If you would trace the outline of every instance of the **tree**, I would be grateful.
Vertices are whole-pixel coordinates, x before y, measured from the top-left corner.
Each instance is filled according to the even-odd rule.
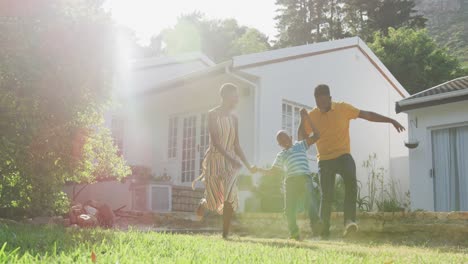
[[[256,29],[250,28],[244,34],[234,41],[232,45],[231,54],[247,54],[260,52],[269,50],[270,46],[268,42],[268,38],[262,33]]]
[[[461,62],[468,68],[468,30],[466,30],[466,26],[468,23],[468,4],[463,4],[463,2],[453,1],[448,0],[444,1],[434,1],[416,0],[416,9],[428,19],[427,24],[427,28],[429,33],[439,45],[439,46],[446,47],[451,54],[458,57]]]
[[[413,94],[436,85],[466,74],[460,65],[459,61],[454,57],[448,54],[446,49],[437,47],[436,43],[430,37],[425,29],[419,30],[404,28],[395,29],[390,28],[386,37],[382,32],[376,33],[370,47],[392,73],[408,91],[411,94]]]
[[[277,10],[278,14],[275,19],[277,23],[276,26],[279,32],[276,46],[281,47],[300,45],[317,42],[325,40],[330,40],[342,38],[346,35],[343,22],[343,6],[345,1],[341,0],[277,0],[276,5],[280,6]]]
[[[401,27],[422,28],[425,26],[425,19],[420,15],[415,14],[415,5],[413,0],[299,0],[277,0],[276,5],[280,6],[277,10],[278,14],[275,18],[279,32],[278,39],[276,46],[281,47],[300,45],[322,41],[340,39],[346,37],[358,35],[365,39],[370,39],[375,31],[381,31],[386,35],[388,27],[392,27],[397,28]]]
[[[206,19],[201,13],[194,13],[181,16],[173,28],[165,29],[157,36],[152,39],[151,46],[162,49],[160,52],[154,51],[153,54],[177,54],[196,51],[203,53],[216,62],[221,62],[229,59],[233,56],[244,54],[253,51],[261,51],[270,49],[267,37],[256,29],[252,29],[244,26],[239,26],[236,20],[232,19],[216,20],[212,20]]]
[[[11,11],[2,18],[0,48],[0,206],[2,215],[17,211],[27,215],[52,214],[63,195],[61,190],[65,181],[91,182],[104,174],[108,176],[123,177],[131,173],[122,158],[118,156],[109,134],[102,124],[103,112],[110,99],[112,78],[114,73],[115,58],[114,45],[114,29],[107,15],[101,10],[99,1],[83,0],[75,1],[52,0],[31,2],[13,1],[5,1],[0,3],[0,10]]]
[[[396,28],[405,27],[417,29],[425,28],[426,19],[421,15],[417,15],[416,13],[414,0],[383,0],[375,1],[375,0],[366,5],[368,18],[369,27],[371,31],[380,31],[387,36],[389,27]]]

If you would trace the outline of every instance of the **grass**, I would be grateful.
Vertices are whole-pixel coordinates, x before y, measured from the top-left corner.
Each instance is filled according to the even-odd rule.
[[[219,235],[200,235],[166,234],[150,232],[104,230],[96,229],[80,230],[57,227],[38,227],[19,225],[8,225],[0,223],[0,247],[0,263],[92,263],[91,256],[93,251],[96,256],[96,263],[468,263],[468,249],[456,247],[442,247],[434,248],[422,246],[404,246],[378,243],[369,241],[365,242],[327,241],[311,241],[295,242],[282,239],[265,239],[245,237],[235,237],[228,241],[222,240]]]

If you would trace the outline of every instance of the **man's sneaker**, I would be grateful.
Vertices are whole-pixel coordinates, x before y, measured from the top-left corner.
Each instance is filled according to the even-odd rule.
[[[343,235],[343,237],[347,237],[352,234],[356,233],[358,230],[358,226],[355,222],[347,220],[349,221],[346,222],[345,229]]]

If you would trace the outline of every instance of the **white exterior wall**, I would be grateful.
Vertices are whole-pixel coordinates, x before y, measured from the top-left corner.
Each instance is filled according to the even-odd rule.
[[[123,183],[116,181],[107,181],[105,182],[100,182],[88,185],[78,196],[76,200],[77,202],[84,203],[90,200],[94,200],[108,204],[113,210],[125,205],[124,210],[132,210],[132,193],[130,189],[130,181]],[[67,193],[68,197],[72,200],[73,192],[73,185],[66,185],[64,188],[64,192]],[[82,184],[77,184],[74,191],[78,192],[84,185]]]
[[[282,125],[282,99],[310,106],[316,106],[313,94],[316,85],[323,83],[330,85],[333,101],[345,101],[361,109],[368,110],[396,118],[406,125],[406,115],[396,115],[394,109],[395,102],[402,98],[369,61],[357,48],[352,48],[335,52],[276,63],[243,70],[260,77],[260,120],[259,155],[257,163],[262,166],[272,163],[277,153],[280,149],[275,140],[275,135]],[[406,137],[406,133],[398,134],[390,125],[384,124],[372,123],[362,120],[353,120],[350,126],[352,153],[356,162],[358,178],[363,184],[364,193],[367,180],[367,173],[362,164],[372,152],[377,154],[379,166],[385,167],[388,171],[387,176],[391,174],[402,182],[402,192],[407,189],[408,170],[407,165],[407,151],[404,147],[403,142]],[[313,170],[318,170],[315,161],[312,165]]]
[[[139,115],[145,118],[145,122],[138,125],[148,127],[148,140],[144,147],[150,157],[145,165],[150,167],[155,174],[160,175],[166,170],[169,176],[173,178],[175,184],[180,185],[181,167],[181,163],[182,155],[181,150],[182,140],[182,127],[178,126],[177,157],[169,159],[167,154],[168,144],[168,132],[169,118],[173,116],[181,116],[195,114],[206,113],[211,109],[218,105],[220,101],[219,95],[219,87],[225,82],[236,82],[223,75],[203,81],[195,81],[186,86],[180,87],[175,87],[170,91],[155,94],[140,102],[144,107]],[[239,119],[239,136],[241,145],[248,159],[252,159],[254,150],[253,134],[253,104],[254,96],[252,90],[248,94],[241,96],[239,104],[235,112]],[[133,161],[142,160],[142,152],[126,153],[128,159]],[[130,138],[139,139],[141,137],[137,131]],[[249,89],[241,84],[237,83],[243,89]],[[200,126],[200,119],[197,119],[197,126]],[[126,137],[127,142],[132,140]],[[190,185],[190,183],[186,183],[182,185]],[[198,154],[203,156],[203,152]]]
[[[417,127],[410,125],[410,133],[419,143],[418,147],[409,151],[410,171],[410,186],[412,209],[434,210],[434,205],[433,178],[430,177],[430,169],[433,167],[432,158],[431,129],[455,126],[464,123],[468,124],[468,103],[465,101],[453,103],[429,107],[408,111],[408,120],[417,120]]]

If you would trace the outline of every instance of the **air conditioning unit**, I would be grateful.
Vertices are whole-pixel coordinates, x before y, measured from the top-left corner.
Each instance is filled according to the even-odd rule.
[[[149,186],[150,190],[149,195],[150,193],[149,206],[150,210],[156,212],[168,212],[172,210],[172,189],[170,185],[151,185]]]

